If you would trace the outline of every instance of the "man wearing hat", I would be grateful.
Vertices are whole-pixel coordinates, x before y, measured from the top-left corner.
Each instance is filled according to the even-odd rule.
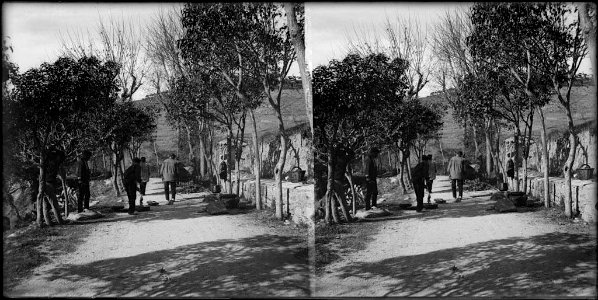
[[[376,208],[376,204],[378,192],[376,179],[377,177],[377,168],[374,160],[378,157],[379,151],[376,147],[370,149],[368,156],[366,160],[366,169],[365,167],[366,182],[365,209],[369,210],[372,208]]]

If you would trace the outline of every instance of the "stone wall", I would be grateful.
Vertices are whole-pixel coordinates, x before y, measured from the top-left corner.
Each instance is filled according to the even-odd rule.
[[[302,224],[309,224],[313,222],[314,212],[314,184],[309,184],[295,183],[283,181],[283,213],[286,215],[290,214],[291,218],[295,223]],[[262,201],[266,207],[275,208],[276,192],[276,188],[274,180],[261,180]],[[241,196],[255,203],[255,180],[246,180],[241,182]],[[232,183],[234,188],[236,183]]]
[[[313,165],[312,142],[311,137],[306,134],[305,129],[309,130],[309,125],[305,124],[294,128],[289,129],[288,142],[288,149],[283,174],[290,171],[297,166],[306,172],[306,176],[313,176]],[[259,145],[261,160],[261,175],[265,178],[274,178],[274,169],[278,161],[280,154],[280,139],[278,135],[268,135],[261,138]],[[243,146],[243,151],[241,157],[240,170],[249,173],[253,173],[253,165],[254,151],[252,141],[247,132],[248,141]],[[226,151],[225,144],[216,146],[214,159],[219,159],[221,155],[225,155]],[[214,163],[219,166],[220,161]]]
[[[591,223],[596,223],[597,219],[596,201],[597,203],[596,191],[597,183],[589,180],[580,180],[572,179],[572,192],[573,200],[572,209],[574,214],[579,216],[585,221]],[[564,211],[564,204],[566,193],[566,183],[564,178],[554,177],[549,177],[549,201],[551,205],[561,207]],[[539,177],[528,178],[528,189],[526,192],[532,195],[543,199],[544,195],[544,187],[543,178]],[[521,188],[523,179],[521,177],[520,182]]]
[[[583,165],[587,164],[594,169],[594,176],[596,173],[597,166],[596,155],[596,146],[597,142],[596,135],[596,122],[592,121],[577,126],[579,142],[573,167],[574,172]],[[568,156],[568,133],[559,131],[555,131],[548,136],[548,151],[550,164],[549,169],[550,176],[560,176],[562,173],[562,168]],[[541,144],[538,138],[534,137],[531,143],[528,164],[528,168],[534,169],[541,171],[540,167],[542,162],[541,153]],[[506,162],[506,153],[513,152],[514,148],[513,138],[509,138],[503,143],[503,147],[508,151],[502,151]],[[520,156],[522,153],[522,145],[520,145]]]

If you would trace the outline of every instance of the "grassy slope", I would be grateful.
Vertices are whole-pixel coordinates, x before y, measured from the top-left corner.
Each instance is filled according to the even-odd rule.
[[[581,86],[579,87],[573,87],[571,95],[572,103],[572,112],[575,126],[589,121],[596,120],[596,88],[593,86]],[[448,149],[461,149],[463,145],[463,128],[456,123],[452,115],[452,109],[449,109],[443,120],[444,124],[441,141],[445,151]],[[550,103],[544,109],[547,133],[549,134],[554,131],[562,131],[567,129],[567,122],[565,112],[555,95]],[[539,137],[541,130],[539,115],[534,115],[534,122],[532,134],[536,137]],[[431,141],[428,148],[430,153],[439,155],[438,146],[435,141]],[[440,96],[429,96],[421,99],[424,102],[432,102],[443,101]],[[514,132],[509,132],[505,130],[501,135],[502,139],[512,136]]]
[[[302,88],[296,89],[286,89],[282,91],[281,108],[285,129],[291,128],[308,122],[306,114],[304,98]],[[157,145],[158,151],[176,152],[177,142],[177,131],[167,123],[164,110],[161,104],[153,96],[149,96],[142,100],[135,101],[135,104],[141,106],[152,106],[160,108],[162,111],[158,120],[157,137]],[[255,114],[256,121],[258,125],[258,133],[260,137],[278,132],[278,120],[275,115],[274,111],[266,99],[264,99],[262,105],[256,109]],[[250,138],[253,130],[253,124],[248,114],[246,121],[245,137]],[[223,140],[226,136],[224,132],[217,132],[215,138],[215,142]],[[152,153],[153,150],[147,142],[142,151]]]

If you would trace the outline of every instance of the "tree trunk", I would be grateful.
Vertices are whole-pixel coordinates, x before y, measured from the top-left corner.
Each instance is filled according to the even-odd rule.
[[[205,179],[206,175],[206,172],[205,147],[204,139],[205,137],[202,129],[199,134],[199,173],[201,180]]]
[[[405,195],[407,192],[407,187],[405,183],[404,177],[405,171],[405,157],[404,152],[403,150],[399,150],[400,156],[400,181],[403,192]]]
[[[413,182],[412,179],[411,173],[411,169],[410,156],[407,156],[406,158],[407,174],[409,186],[412,187],[411,183]]]
[[[45,193],[45,159],[43,154],[41,155],[39,172],[38,187],[38,192],[36,202],[36,221],[39,227],[43,226],[42,216],[43,212],[43,197]]]
[[[477,132],[477,128],[474,123],[473,125],[472,123],[472,128],[474,144],[475,149],[474,154],[474,159],[477,159],[479,155],[479,146]]]
[[[445,163],[446,160],[445,157],[442,146],[442,143],[440,138],[437,138],[437,143],[438,141],[439,149],[441,154],[442,162],[442,166],[444,170],[446,168]]]
[[[283,198],[282,179],[285,162],[286,158],[287,150],[288,150],[286,138],[284,132],[284,130],[281,125],[279,130],[281,147],[279,159],[275,168],[275,183],[277,188],[276,203],[276,215],[279,219],[283,220]]]
[[[519,138],[521,134],[519,127],[517,127],[515,137],[514,144],[515,152],[513,160],[514,162],[514,191],[520,191],[519,182],[519,171],[518,162],[517,164],[519,157]]]
[[[596,54],[596,3],[578,3],[577,6],[579,10],[580,22],[588,47],[589,52],[589,56],[592,65],[594,86],[596,88],[597,80],[596,76],[598,73],[597,69]]]
[[[489,176],[493,170],[492,169],[492,156],[491,129],[491,125],[490,120],[488,120],[485,125],[485,137],[486,159],[485,165],[486,171],[487,176]]]
[[[294,7],[294,3],[286,2],[284,5],[287,16],[287,21],[289,28],[290,36],[297,54],[297,61],[301,77],[305,101],[305,107],[311,130],[312,135],[313,137],[313,111],[312,106],[313,102],[311,76],[306,63],[304,38],[302,34],[299,33],[299,27],[297,21]]]
[[[355,189],[352,178],[352,172],[350,169],[349,171],[346,175],[346,177],[348,180],[351,191],[352,199],[352,213],[353,217],[355,216],[356,212],[356,194]]]
[[[237,184],[236,189],[236,194],[240,196],[240,188],[241,184],[240,179],[240,162],[242,155],[243,150],[244,132],[246,121],[246,115],[245,111],[242,115],[239,126],[240,136],[238,133],[237,140],[236,145],[237,145],[235,153],[236,157],[236,180]]]
[[[156,165],[159,169],[160,165],[160,162],[157,150],[156,142],[154,138],[153,143],[153,148],[156,159]]]
[[[257,126],[255,118],[254,110],[250,110],[250,115],[252,119],[253,126],[253,130],[252,135],[253,135],[254,157],[254,164],[255,186],[255,190],[256,210],[262,210],[261,187],[260,169],[261,167],[261,158],[259,148],[259,144]]]
[[[43,210],[43,214],[44,220],[47,226],[52,226],[52,224],[51,219],[49,213],[49,200],[46,196],[42,201]]]
[[[333,183],[334,165],[334,153],[332,145],[328,145],[328,154],[327,177],[327,190],[325,198],[325,220],[326,224],[331,224],[332,207],[333,187],[334,181]]]
[[[194,175],[198,175],[198,163],[196,160],[192,140],[191,130],[189,126],[185,125],[185,130],[187,138],[187,144],[189,152],[188,157],[190,162],[193,166]]]
[[[348,210],[344,197],[342,197],[336,193],[336,190],[335,193],[334,193],[338,202],[339,202],[341,210],[345,219],[347,222],[351,222],[351,217],[348,212]]]
[[[233,160],[232,153],[232,140],[233,138],[232,125],[228,126],[227,147],[227,168],[228,190],[228,194],[232,194],[232,168],[231,168]]]
[[[527,171],[528,166],[529,154],[531,145],[531,141],[533,124],[534,115],[534,111],[530,112],[529,120],[528,124],[526,126],[526,132],[527,134],[525,142],[524,157],[524,170],[523,191],[527,193],[528,189],[528,181],[527,183],[528,175],[528,169]]]
[[[48,203],[50,206],[54,215],[55,219],[56,219],[58,224],[63,224],[63,220],[62,220],[59,208],[58,202],[56,198],[56,195],[52,195],[52,197],[48,197]],[[67,204],[66,200],[65,202],[65,206]],[[66,189],[65,192],[66,194]]]
[[[538,106],[538,111],[540,116],[541,126],[541,131],[542,153],[542,166],[544,189],[544,201],[545,207],[550,207],[549,188],[549,161],[548,146],[547,135],[546,131],[545,120],[542,108]]]
[[[575,156],[577,148],[577,138],[570,109],[571,108],[566,108],[567,112],[569,135],[569,152],[567,160],[563,168],[566,183],[565,206],[565,215],[570,218],[574,216],[572,208],[573,201],[572,194],[572,184],[571,186],[572,170],[573,164],[575,160]]]
[[[121,194],[118,182],[118,164],[119,166],[118,158],[118,154],[112,150],[113,151],[112,156],[112,163],[111,161],[113,171],[112,172],[112,179],[113,187],[117,197],[121,197]],[[111,147],[116,147],[114,146],[113,146]]]

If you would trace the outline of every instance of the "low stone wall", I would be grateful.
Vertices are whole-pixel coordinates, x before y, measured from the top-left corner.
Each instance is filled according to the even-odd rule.
[[[314,212],[314,184],[309,184],[295,183],[283,181],[282,185],[283,191],[283,214],[290,214],[294,223],[309,224],[313,222]],[[261,185],[262,201],[264,205],[270,208],[275,208],[276,190],[276,186],[274,180],[261,180]],[[255,203],[255,180],[246,180],[241,182],[241,196]],[[233,182],[233,191],[236,186],[236,182]]]
[[[583,220],[590,223],[596,223],[598,217],[596,208],[595,208],[597,199],[596,192],[597,183],[589,180],[578,180],[574,179],[571,181],[572,187],[573,204],[572,205],[573,213],[580,215]],[[549,177],[549,202],[554,206],[558,206],[564,208],[564,204],[566,192],[566,183],[564,178],[553,177]],[[528,179],[527,193],[543,199],[544,195],[544,185],[542,177],[533,177]],[[523,179],[520,179],[520,187],[523,187]]]

